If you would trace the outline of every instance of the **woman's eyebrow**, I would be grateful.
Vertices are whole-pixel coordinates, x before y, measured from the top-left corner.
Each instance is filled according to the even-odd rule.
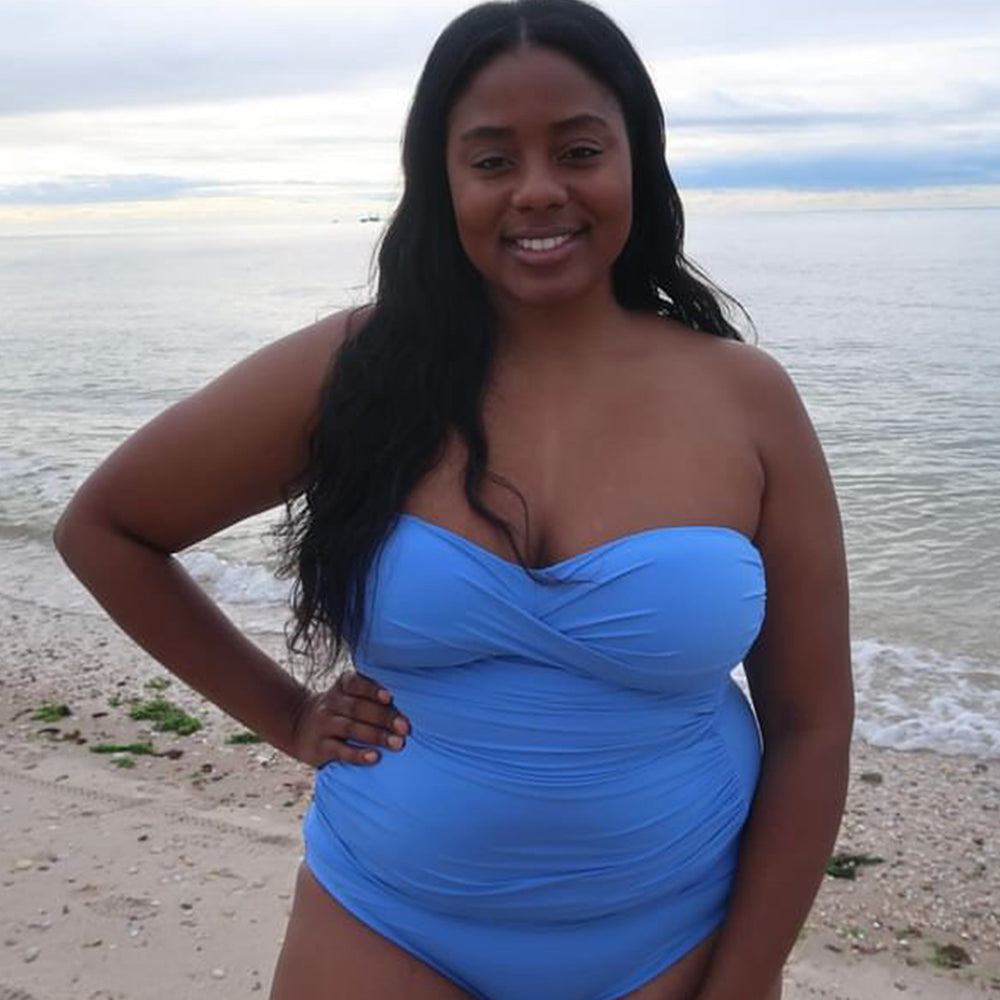
[[[553,124],[552,130],[558,132],[567,131],[586,126],[594,127],[595,126],[606,130],[610,128],[606,119],[594,113],[587,112],[575,115],[557,122]]]
[[[495,125],[477,125],[461,133],[458,140],[462,142],[503,139],[510,137],[515,130],[509,126]],[[609,127],[607,120],[596,114],[587,112],[579,114],[554,122],[551,127],[551,131],[559,133],[586,126],[604,128],[606,131]]]

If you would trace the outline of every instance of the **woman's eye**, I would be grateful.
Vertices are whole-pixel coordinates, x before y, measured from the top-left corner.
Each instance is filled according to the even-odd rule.
[[[505,163],[504,157],[496,156],[488,156],[475,161],[472,164],[473,168],[478,170],[491,171],[501,168]]]
[[[565,158],[574,160],[583,159],[590,159],[600,155],[601,149],[582,145],[571,148],[564,154]]]

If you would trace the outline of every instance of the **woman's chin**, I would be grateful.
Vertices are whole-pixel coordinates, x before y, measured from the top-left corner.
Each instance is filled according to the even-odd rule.
[[[494,285],[494,294],[499,303],[509,308],[544,308],[573,307],[596,301],[604,291],[611,297],[610,283],[606,281],[583,281],[566,276],[562,280],[554,278],[538,281],[520,281]]]

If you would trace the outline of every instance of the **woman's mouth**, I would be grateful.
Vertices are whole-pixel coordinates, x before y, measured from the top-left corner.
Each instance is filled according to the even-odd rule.
[[[519,248],[531,251],[542,251],[551,250],[562,245],[572,239],[574,234],[570,233],[566,233],[559,236],[542,238],[523,238],[515,239],[515,242]]]
[[[583,233],[584,229],[579,229],[543,235],[516,235],[509,238],[507,242],[519,260],[533,264],[551,264],[560,262],[571,252],[572,246]]]

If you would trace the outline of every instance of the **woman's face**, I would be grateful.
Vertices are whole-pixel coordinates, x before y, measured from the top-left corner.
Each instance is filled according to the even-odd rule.
[[[449,183],[459,237],[467,256],[503,301],[545,306],[573,299],[603,286],[611,294],[611,269],[629,237],[632,215],[631,156],[624,118],[615,96],[571,59],[551,49],[529,46],[499,56],[481,69],[453,106],[449,122],[446,156]]]

